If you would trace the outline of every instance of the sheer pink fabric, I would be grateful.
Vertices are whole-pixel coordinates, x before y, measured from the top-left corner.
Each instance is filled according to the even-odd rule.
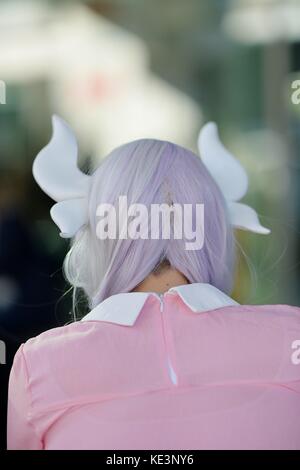
[[[295,341],[300,339],[300,308],[281,305],[259,306],[229,306],[201,313],[193,312],[178,295],[165,295],[163,312],[158,298],[150,294],[133,326],[128,326],[96,320],[75,323],[48,331],[22,345],[16,354],[10,378],[8,417],[8,449],[300,449],[300,365],[293,358]]]

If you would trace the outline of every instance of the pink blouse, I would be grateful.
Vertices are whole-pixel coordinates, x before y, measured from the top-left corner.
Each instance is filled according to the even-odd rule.
[[[105,300],[80,321],[47,331],[21,345],[15,357],[10,377],[8,415],[8,449],[196,449],[300,449],[300,308],[285,305],[241,306],[217,289],[207,284],[191,284],[172,288],[163,295],[136,292],[117,294]]]

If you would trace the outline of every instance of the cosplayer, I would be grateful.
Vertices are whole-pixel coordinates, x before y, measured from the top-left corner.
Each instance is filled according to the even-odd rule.
[[[65,276],[73,287],[84,293],[89,303],[89,313],[65,326],[49,330],[29,340],[18,349],[10,375],[8,415],[8,449],[300,449],[300,308],[284,305],[241,305],[231,298],[236,250],[233,229],[242,229],[266,235],[270,231],[261,225],[255,210],[240,202],[247,191],[248,179],[244,169],[220,142],[216,125],[210,122],[201,129],[198,142],[200,158],[192,152],[173,143],[152,139],[137,140],[115,148],[91,175],[83,174],[77,166],[77,144],[72,132],[63,120],[53,116],[53,138],[34,160],[33,175],[38,184],[56,203],[50,211],[64,238],[71,238],[71,246],[64,263]],[[165,236],[161,226],[150,237],[149,215],[154,204],[174,209],[170,236]],[[177,230],[182,216],[193,225],[190,232]],[[187,233],[201,234],[196,249]],[[118,203],[126,197],[126,211]],[[192,210],[179,212],[180,206]]]

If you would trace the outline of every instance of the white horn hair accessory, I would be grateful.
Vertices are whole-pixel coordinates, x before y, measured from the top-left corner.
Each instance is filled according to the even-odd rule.
[[[248,185],[248,177],[246,171],[236,159],[223,145],[219,138],[217,126],[214,122],[208,122],[201,130],[198,137],[198,147],[201,159],[222,192],[228,207],[229,215],[231,224],[236,228],[250,231],[261,234],[269,234],[270,230],[264,227],[260,224],[258,216],[255,210],[249,206],[238,202],[247,193]]]
[[[84,174],[78,167],[78,149],[76,139],[72,131],[65,121],[58,116],[52,115],[53,133],[50,141],[37,155],[33,164],[33,175],[36,181],[45,193],[57,202],[50,210],[51,217],[60,230],[60,236],[64,238],[72,238],[88,221],[88,197],[91,181],[91,176]],[[221,190],[228,206],[231,223],[234,227],[262,234],[269,234],[270,230],[262,226],[254,209],[244,204],[237,202],[246,194],[248,187],[248,178],[244,169],[240,164],[225,148],[219,139],[216,123],[208,122],[201,130],[198,139],[198,145],[201,158],[203,162]]]
[[[78,156],[78,149],[76,139],[72,131],[64,120],[54,114],[52,117],[53,133],[50,142],[39,152],[34,161],[32,170],[35,180],[45,193],[57,202],[51,209],[50,213],[53,220],[61,231],[60,236],[64,238],[72,238],[80,228],[86,224],[88,220],[88,208],[87,203],[91,177],[85,174],[79,169],[77,164]]]

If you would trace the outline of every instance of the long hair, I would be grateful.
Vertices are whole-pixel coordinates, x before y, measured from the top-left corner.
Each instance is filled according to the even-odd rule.
[[[102,162],[92,175],[92,182],[88,200],[89,208],[89,223],[79,231],[72,241],[70,250],[65,258],[64,267],[65,276],[73,287],[83,289],[88,299],[90,308],[93,308],[106,298],[117,293],[131,291],[150,274],[161,261],[168,261],[170,265],[180,271],[190,283],[199,282],[208,283],[229,294],[232,288],[235,248],[233,231],[228,219],[225,202],[222,193],[197,155],[181,146],[165,141],[150,139],[140,139],[125,144],[113,150]],[[139,203],[149,208],[153,204],[201,204],[204,208],[204,243],[201,249],[187,250],[185,246],[186,239],[170,239],[115,238],[99,239],[96,232],[97,226],[97,207],[101,204],[110,204],[116,207],[120,196],[126,196],[129,205]]]

